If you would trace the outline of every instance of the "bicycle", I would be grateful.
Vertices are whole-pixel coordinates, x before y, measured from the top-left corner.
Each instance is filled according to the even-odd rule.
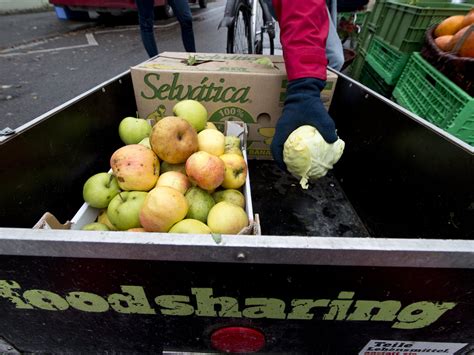
[[[256,54],[263,54],[274,55],[275,23],[267,3],[263,0],[227,0],[223,19],[219,25],[219,28],[224,26],[227,27],[227,53]]]

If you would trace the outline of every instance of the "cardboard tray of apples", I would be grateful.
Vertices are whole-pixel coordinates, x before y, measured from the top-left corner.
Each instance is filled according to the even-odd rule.
[[[67,226],[72,230],[81,230],[205,234],[260,234],[258,219],[253,213],[246,150],[247,125],[243,122],[229,121],[219,130],[212,122],[207,122],[208,114],[204,106],[197,101],[185,100],[177,103],[173,111],[176,116],[165,117],[155,122],[139,118],[127,117],[120,121],[118,132],[124,145],[115,151],[110,158],[110,170],[92,174],[84,183],[83,190],[84,203]]]

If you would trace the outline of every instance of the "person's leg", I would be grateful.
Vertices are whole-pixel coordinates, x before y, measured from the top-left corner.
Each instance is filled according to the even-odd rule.
[[[342,43],[338,35],[336,27],[332,19],[331,14],[328,9],[329,21],[329,28],[328,35],[326,43],[326,54],[328,62],[328,66],[336,70],[340,70],[344,63],[344,55]]]
[[[141,34],[142,41],[145,48],[150,58],[157,55],[158,51],[155,39],[154,32],[154,0],[135,0],[138,12],[139,22]]]
[[[168,0],[168,4],[172,7],[175,14],[179,22],[181,27],[181,31],[182,39],[184,47],[187,52],[196,52],[195,42],[193,28],[191,11],[189,5],[188,0]]]

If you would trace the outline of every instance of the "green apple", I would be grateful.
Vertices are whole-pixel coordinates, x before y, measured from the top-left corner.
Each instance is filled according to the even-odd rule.
[[[107,209],[107,215],[111,223],[119,230],[128,230],[128,229],[141,227],[139,216],[143,203],[148,193],[143,191],[124,191],[115,196],[110,202]]]
[[[234,204],[243,208],[245,207],[245,198],[243,194],[239,191],[235,189],[223,189],[225,190],[220,190],[213,193],[212,196],[214,199],[216,203],[223,201],[226,201]]]
[[[209,211],[215,204],[214,200],[209,192],[197,186],[188,189],[185,195],[187,201],[189,206],[188,212],[185,218],[191,219],[195,219],[205,223],[207,222],[207,218]]]
[[[225,142],[224,153],[235,153],[241,155],[242,155],[240,138],[235,136],[225,136]]]
[[[145,138],[149,136],[152,128],[148,121],[144,119],[132,117],[126,117],[122,119],[119,125],[119,135],[122,141],[126,144],[137,144]]]
[[[194,128],[198,132],[204,129],[206,125],[208,117],[208,113],[206,108],[199,102],[195,100],[182,100],[176,104],[173,108],[174,115],[182,118],[188,121]]]
[[[210,234],[211,232],[210,228],[207,225],[200,221],[195,219],[185,219],[176,223],[169,231],[169,233],[176,233],[199,234]]]
[[[106,208],[111,200],[121,191],[117,180],[114,175],[109,173],[103,172],[94,175],[88,178],[83,187],[83,197],[84,201],[92,207],[97,208]]]
[[[81,229],[81,230],[94,231],[109,231],[110,229],[104,224],[96,222],[95,222],[84,225]]]
[[[149,137],[146,137],[142,139],[138,144],[145,146],[151,149],[151,147]]]

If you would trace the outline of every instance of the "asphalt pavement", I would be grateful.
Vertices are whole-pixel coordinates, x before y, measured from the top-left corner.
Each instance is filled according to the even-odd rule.
[[[96,21],[88,21],[84,22],[76,21],[69,21],[59,20],[56,15],[55,11],[52,9],[48,11],[0,15],[0,50],[6,49],[53,37],[59,35],[88,28],[96,25]]]
[[[97,20],[83,21],[59,20],[54,11],[40,12],[0,15],[0,130],[6,127],[14,129],[27,123],[35,118],[122,73],[131,67],[148,59],[141,40],[136,13],[132,13],[118,17],[114,21],[102,22]],[[217,29],[224,12],[225,0],[216,0],[209,3],[207,9],[201,9],[196,5],[190,5],[193,14],[196,45],[199,52],[216,53],[224,53],[226,46],[226,29]],[[164,20],[158,19],[155,23],[155,31],[159,51],[184,51],[179,25],[176,18]]]

